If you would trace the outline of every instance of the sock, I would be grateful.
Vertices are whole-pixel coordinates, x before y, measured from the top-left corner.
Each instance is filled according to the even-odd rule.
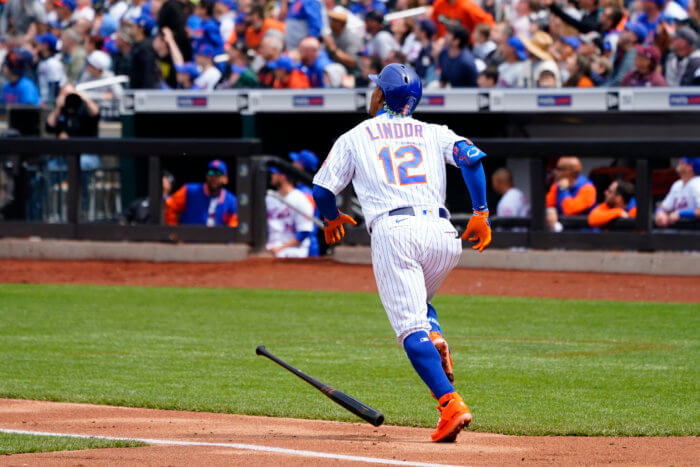
[[[442,331],[440,326],[435,308],[429,303],[427,303],[427,318],[430,324],[431,328],[431,332],[439,332],[442,336]]]
[[[443,370],[441,358],[438,352],[425,331],[418,331],[405,338],[404,343],[404,349],[415,370],[434,395],[438,400],[446,394],[454,392],[454,388],[447,378]]]

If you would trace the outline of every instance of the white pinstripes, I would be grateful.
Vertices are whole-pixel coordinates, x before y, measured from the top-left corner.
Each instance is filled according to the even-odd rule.
[[[455,165],[452,154],[453,144],[464,139],[445,126],[430,124],[408,117],[392,117],[388,113],[367,120],[344,134],[336,141],[323,165],[314,178],[314,183],[337,194],[352,181],[356,193],[362,207],[368,229],[376,217],[391,210],[402,207],[427,205],[444,207],[446,188],[446,163]],[[399,149],[412,146],[420,150],[416,157],[421,163],[413,168],[406,169],[406,174],[413,177],[424,175],[426,183],[400,184],[399,167],[415,156],[411,153],[400,158],[396,156]],[[380,129],[385,125],[415,128],[419,136],[392,138],[379,137]],[[391,155],[394,183],[389,182],[386,168],[380,156],[384,149]]]
[[[375,221],[371,238],[373,268],[381,300],[398,340],[401,345],[406,336],[420,330],[430,331],[430,325],[427,319],[427,310],[426,303],[432,299],[442,282],[457,263],[462,250],[461,241],[451,223],[434,215],[411,216],[385,216]]]

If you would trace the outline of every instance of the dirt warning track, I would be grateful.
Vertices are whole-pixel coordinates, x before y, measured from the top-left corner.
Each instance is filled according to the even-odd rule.
[[[0,260],[0,283],[34,283],[163,286],[224,287],[377,292],[371,265],[344,264],[324,259],[298,260],[277,260],[269,258],[253,258],[244,261],[228,263],[158,263],[115,261],[56,261],[34,260]],[[456,294],[550,298],[659,301],[700,303],[700,277],[684,276],[656,276],[628,274],[535,271],[479,270],[457,268],[449,275],[438,293],[443,294]]]

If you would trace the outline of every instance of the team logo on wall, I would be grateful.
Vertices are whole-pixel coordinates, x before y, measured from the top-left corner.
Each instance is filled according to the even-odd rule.
[[[670,94],[669,99],[669,106],[691,106],[700,105],[700,94]]]
[[[249,101],[247,92],[242,94],[239,94],[236,99],[237,99],[237,107],[239,111],[248,111]]]
[[[445,106],[445,96],[441,95],[424,95],[420,101],[419,106]]]
[[[489,111],[490,109],[490,95],[487,93],[479,93],[477,99],[477,103],[479,111]]]
[[[571,95],[538,95],[537,98],[537,103],[538,107],[557,107],[572,106],[572,99]]]
[[[178,96],[177,99],[176,104],[178,108],[188,108],[207,107],[208,101],[207,96]]]
[[[619,110],[619,105],[620,101],[618,92],[608,92],[606,95],[606,105],[608,110]]]
[[[321,95],[309,95],[311,96],[303,95],[293,96],[293,107],[318,107],[324,105],[324,97]]]

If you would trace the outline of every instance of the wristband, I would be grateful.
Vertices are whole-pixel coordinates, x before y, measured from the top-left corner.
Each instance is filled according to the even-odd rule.
[[[685,219],[693,219],[696,217],[695,214],[695,210],[693,209],[684,209],[678,211],[679,217]]]

